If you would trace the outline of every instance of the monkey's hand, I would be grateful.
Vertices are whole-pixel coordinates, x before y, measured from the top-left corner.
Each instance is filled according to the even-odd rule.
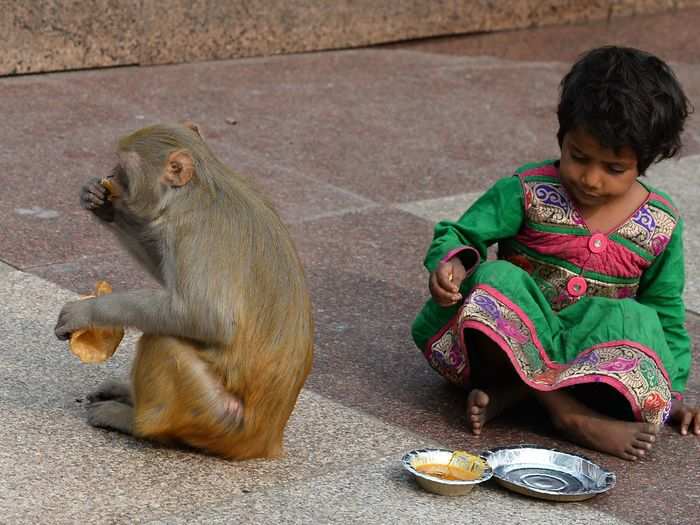
[[[64,305],[59,315],[57,323],[54,330],[56,337],[60,340],[67,340],[72,332],[81,329],[89,328],[92,324],[92,315],[94,299],[83,299],[77,301],[69,302]]]
[[[113,222],[115,213],[113,204],[108,198],[108,191],[100,182],[100,178],[92,178],[82,187],[80,197],[81,207],[92,212],[96,216],[100,219],[106,222]]]

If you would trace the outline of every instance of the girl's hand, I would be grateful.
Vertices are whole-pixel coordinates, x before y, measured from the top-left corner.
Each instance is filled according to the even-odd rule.
[[[700,436],[700,407],[693,407],[685,406],[681,400],[674,400],[670,416],[673,423],[678,425],[681,434],[686,435],[690,432],[696,436]]]
[[[461,261],[456,256],[448,261],[440,262],[438,267],[435,271],[431,273],[429,280],[429,287],[431,295],[438,305],[444,307],[451,306],[462,300],[462,296],[459,292],[459,288],[461,284],[466,277],[466,271]]]

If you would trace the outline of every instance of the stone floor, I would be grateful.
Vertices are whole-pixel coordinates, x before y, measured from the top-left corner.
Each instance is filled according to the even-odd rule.
[[[368,49],[146,68],[125,68],[0,79],[2,191],[0,195],[0,414],[0,523],[385,523],[469,521],[476,523],[695,523],[700,487],[700,440],[666,429],[650,457],[635,464],[576,447],[556,437],[534,410],[509,415],[492,423],[481,438],[465,431],[463,395],[445,386],[414,348],[408,332],[411,320],[427,296],[426,275],[421,262],[437,219],[455,217],[497,178],[510,174],[519,163],[557,156],[555,108],[558,82],[577,53],[607,42],[643,47],[671,61],[689,96],[700,106],[700,55],[696,49],[700,9],[666,15],[629,18],[613,22],[424,41]],[[76,204],[81,182],[110,168],[116,137],[152,122],[186,119],[198,122],[215,153],[254,180],[275,203],[292,232],[306,268],[314,302],[317,331],[315,365],[288,428],[284,460],[231,463],[185,451],[166,449],[86,426],[83,395],[106,377],[127,374],[135,336],[131,333],[112,360],[102,365],[81,365],[51,333],[60,306],[104,277],[118,289],[154,285]],[[514,495],[488,483],[465,498],[443,498],[423,493],[399,467],[403,452],[430,444],[477,451],[517,443],[533,443],[585,454],[618,474],[613,491],[583,503],[553,504]],[[696,342],[700,338],[699,222],[700,120],[696,114],[687,125],[683,158],[654,167],[649,180],[672,193],[686,216],[688,326]],[[689,386],[689,399],[700,402],[700,368],[696,360]]]

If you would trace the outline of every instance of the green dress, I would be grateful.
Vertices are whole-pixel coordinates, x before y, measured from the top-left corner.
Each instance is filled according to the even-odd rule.
[[[413,323],[412,335],[432,367],[451,382],[468,387],[471,371],[465,329],[477,330],[489,337],[504,352],[523,381],[532,388],[547,391],[585,383],[605,382],[626,397],[637,420],[661,424],[668,416],[672,399],[685,389],[690,366],[691,345],[684,323],[685,312],[682,296],[684,284],[682,221],[668,196],[645,185],[649,193],[647,200],[623,223],[608,233],[590,231],[561,183],[556,160],[522,166],[513,177],[502,178],[471,206],[457,222],[439,222],[424,263],[431,273],[441,261],[458,256],[465,264],[468,274],[461,287],[464,303],[444,308],[429,299]],[[498,260],[486,261],[488,246],[498,242]]]

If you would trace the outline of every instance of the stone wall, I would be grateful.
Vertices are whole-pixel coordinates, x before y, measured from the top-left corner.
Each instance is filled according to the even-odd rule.
[[[571,23],[658,12],[700,6],[700,0],[162,0],[0,0],[0,33],[4,42],[0,49],[0,75],[136,64],[159,64],[344,48],[433,36]]]

